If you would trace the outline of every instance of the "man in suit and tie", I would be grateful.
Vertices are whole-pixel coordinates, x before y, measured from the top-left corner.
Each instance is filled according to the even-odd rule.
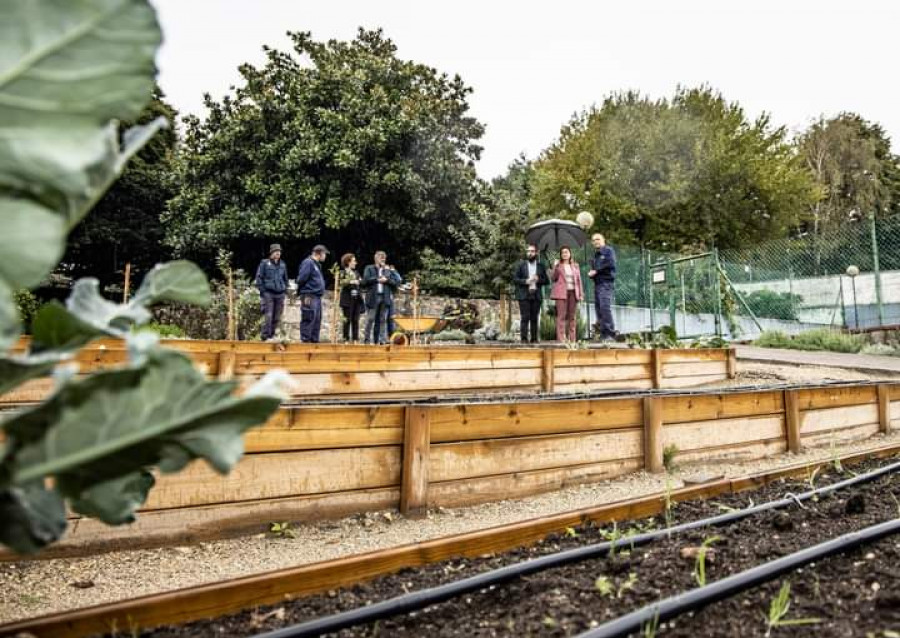
[[[393,267],[386,265],[386,253],[380,250],[374,254],[374,264],[366,266],[363,273],[362,284],[366,291],[366,304],[367,308],[366,323],[364,334],[364,342],[368,344],[372,343],[381,344],[388,343],[388,321],[394,293],[403,280]]]
[[[538,260],[538,250],[536,245],[528,244],[526,251],[526,257],[518,263],[514,271],[514,282],[516,286],[516,295],[520,310],[520,330],[522,342],[530,341],[536,344],[539,340],[539,315],[542,299],[542,292],[541,288],[549,283],[546,267]]]

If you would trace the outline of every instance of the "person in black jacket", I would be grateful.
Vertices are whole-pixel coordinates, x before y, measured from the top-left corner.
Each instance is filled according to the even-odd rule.
[[[588,275],[594,282],[595,308],[597,315],[601,340],[613,340],[617,335],[611,308],[614,299],[616,271],[616,258],[614,250],[606,244],[604,236],[596,232],[591,238],[596,253],[591,260]]]
[[[513,278],[516,286],[516,297],[518,301],[520,310],[520,333],[522,343],[530,340],[533,344],[538,342],[539,324],[539,315],[542,299],[542,287],[548,284],[549,280],[545,266],[539,260],[537,254],[537,245],[529,244],[526,250],[526,258],[522,260],[516,265]]]
[[[341,261],[341,270],[339,275],[340,287],[340,306],[344,317],[343,326],[343,338],[345,342],[359,342],[359,322],[361,313],[365,308],[365,304],[361,290],[361,281],[360,276],[356,269],[357,263],[355,255],[350,253],[343,255]]]
[[[269,250],[269,258],[262,260],[257,270],[255,284],[260,293],[262,314],[264,318],[261,334],[262,340],[267,340],[273,337],[278,329],[283,311],[285,295],[288,284],[287,267],[281,259],[281,245],[272,243]]]

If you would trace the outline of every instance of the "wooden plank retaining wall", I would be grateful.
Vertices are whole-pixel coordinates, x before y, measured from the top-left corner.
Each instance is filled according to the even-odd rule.
[[[460,506],[524,496],[619,476],[637,470],[662,471],[663,449],[677,446],[676,462],[759,459],[791,449],[864,439],[900,426],[900,384],[804,388],[539,401],[531,400],[460,404],[292,406],[280,410],[267,424],[245,435],[247,453],[230,475],[221,477],[202,463],[194,463],[180,474],[161,477],[136,524],[111,529],[90,519],[76,521],[63,543],[50,550],[56,554],[127,545],[181,542],[217,536],[223,532],[259,531],[270,521],[320,519],[400,506],[406,514],[420,514],[429,506]]]
[[[274,344],[255,342],[168,340],[164,344],[189,354],[199,367],[211,377],[238,379],[242,385],[249,385],[270,369],[286,370],[296,382],[295,399],[323,398],[416,397],[447,393],[481,393],[587,392],[608,389],[682,388],[734,377],[734,349],[659,350],[528,348],[517,347],[445,346],[387,347],[320,344]],[[84,374],[124,363],[128,356],[120,341],[100,341],[80,351],[75,358]],[[0,397],[0,403],[37,402],[49,394],[53,381],[38,378]],[[20,341],[19,348],[24,350],[28,341]]]

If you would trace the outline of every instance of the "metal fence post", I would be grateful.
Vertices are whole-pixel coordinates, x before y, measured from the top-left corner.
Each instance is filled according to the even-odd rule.
[[[879,258],[879,248],[877,236],[876,221],[874,210],[870,216],[871,239],[875,284],[875,288],[879,327],[884,326],[884,316],[882,296],[882,287]]]
[[[713,276],[713,284],[715,292],[715,332],[717,337],[722,338],[723,334],[722,325],[722,293],[719,268],[718,248],[713,247],[712,251],[711,268]]]

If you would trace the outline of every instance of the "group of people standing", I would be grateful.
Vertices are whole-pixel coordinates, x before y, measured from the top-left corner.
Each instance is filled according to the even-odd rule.
[[[554,262],[549,272],[545,265],[538,259],[538,246],[531,244],[526,247],[526,257],[516,265],[513,276],[516,287],[516,296],[520,309],[520,331],[521,341],[535,343],[539,341],[539,315],[543,299],[542,286],[551,285],[550,297],[556,304],[556,337],[558,341],[575,341],[578,304],[585,297],[580,267],[573,257],[571,248],[567,246],[560,247],[560,258]],[[604,236],[598,233],[591,237],[594,252],[587,275],[594,282],[594,301],[600,337],[605,340],[615,339],[616,334],[611,306],[613,301],[616,272],[616,261],[614,249],[606,244]]]
[[[343,316],[343,335],[346,342],[359,342],[359,319],[365,314],[364,343],[386,344],[392,329],[393,305],[394,294],[404,281],[393,266],[387,265],[385,251],[377,251],[374,256],[374,263],[365,267],[361,277],[357,269],[358,263],[355,255],[351,253],[343,255],[338,277],[341,290],[339,301]],[[300,330],[302,342],[318,343],[320,339],[322,312],[322,298],[326,289],[322,264],[330,253],[324,245],[316,245],[309,256],[301,262],[296,280],[301,316]],[[271,244],[268,259],[263,259],[257,270],[255,283],[260,293],[263,318],[261,337],[264,341],[273,338],[278,330],[288,287],[287,267],[281,257],[282,252],[280,244]]]

